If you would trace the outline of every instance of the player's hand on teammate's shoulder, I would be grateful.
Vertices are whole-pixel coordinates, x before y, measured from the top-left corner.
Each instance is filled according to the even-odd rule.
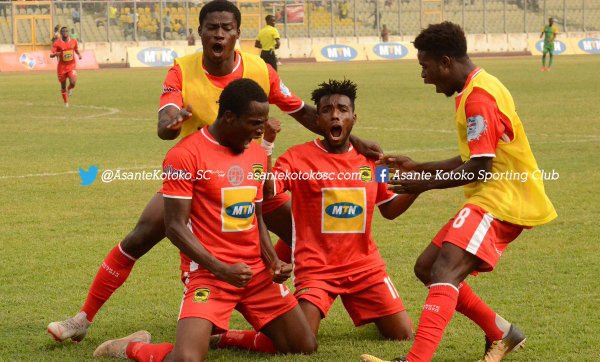
[[[251,268],[243,262],[241,262],[234,264],[225,264],[223,268],[215,273],[215,276],[219,279],[224,281],[236,287],[241,288],[245,287],[251,279],[253,274]]]
[[[404,178],[395,179],[391,177],[388,183],[388,189],[392,191],[397,194],[415,194],[417,195],[431,189],[431,184],[429,180],[420,180],[416,179]]]
[[[173,130],[177,130],[181,128],[183,124],[183,122],[187,120],[192,117],[192,109],[191,105],[187,105],[186,107],[181,109],[172,116],[171,123],[170,123],[165,127],[168,129]]]
[[[271,273],[273,282],[281,284],[291,277],[292,269],[292,265],[284,262],[278,259],[271,264]]]
[[[379,144],[373,141],[362,139],[351,135],[351,142],[358,152],[368,158],[376,160],[380,159],[383,155],[383,151]]]
[[[281,123],[278,119],[271,117],[270,116],[265,124],[264,139],[265,140],[272,143],[275,141],[277,133],[281,132]]]
[[[400,155],[385,155],[377,161],[377,165],[387,165],[390,169],[390,174],[392,174],[397,170],[401,172],[415,171],[418,167],[418,163],[414,161],[410,158],[406,156]]]

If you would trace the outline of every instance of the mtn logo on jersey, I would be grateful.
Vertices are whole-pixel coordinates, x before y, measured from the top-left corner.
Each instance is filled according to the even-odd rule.
[[[343,203],[338,203],[328,206],[325,210],[326,214],[332,217],[339,218],[353,218],[358,216],[363,213],[363,208],[360,206],[352,203],[342,202]]]
[[[237,232],[251,229],[254,225],[253,224],[255,212],[255,206],[254,202],[257,192],[256,186],[241,186],[237,187],[224,188],[221,190],[222,196],[222,210],[221,215],[223,232]]]
[[[361,180],[363,182],[371,182],[373,181],[372,170],[369,166],[360,166],[359,169]]]
[[[254,215],[255,207],[254,203],[246,202],[241,202],[228,207],[225,210],[226,214],[232,217],[239,218],[248,218]]]
[[[322,233],[364,233],[366,224],[366,192],[365,188],[322,188]]]

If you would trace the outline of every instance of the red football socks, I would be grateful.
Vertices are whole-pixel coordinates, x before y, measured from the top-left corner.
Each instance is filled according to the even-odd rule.
[[[75,88],[75,86],[70,84],[68,87],[68,90],[71,90]]]
[[[169,343],[155,344],[150,344],[142,342],[133,342],[128,344],[126,351],[127,358],[140,362],[162,362],[165,358],[173,349],[174,345]]]
[[[292,251],[290,247],[283,240],[279,239],[275,245],[274,248],[279,259],[284,262],[289,264],[290,262],[291,264],[292,254],[291,256]]]
[[[496,313],[476,295],[468,284],[464,281],[459,284],[459,294],[456,307],[456,311],[461,313],[470,319],[475,323],[483,330],[490,341],[500,340],[510,327],[507,321],[500,327],[507,327],[506,332],[500,329],[496,322]],[[502,318],[501,322],[505,322]]]
[[[68,103],[68,95],[66,89],[65,91],[61,91],[61,93],[64,103]]]
[[[430,362],[438,345],[441,340],[446,327],[452,317],[456,307],[458,296],[458,290],[455,286],[445,283],[437,283],[430,286],[429,293],[422,311],[414,342],[406,358],[411,362]]]
[[[277,351],[272,341],[264,334],[253,330],[246,330],[242,331],[230,330],[222,334],[217,348],[235,348],[258,352],[275,354]]]
[[[121,251],[120,243],[110,251],[98,271],[90,289],[85,303],[81,310],[87,314],[87,319],[91,322],[98,311],[117,289],[124,283],[131,271],[135,263],[135,259]]]

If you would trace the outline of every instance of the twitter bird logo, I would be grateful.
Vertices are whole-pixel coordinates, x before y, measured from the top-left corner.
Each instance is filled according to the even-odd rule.
[[[81,184],[80,185],[84,186],[88,186],[92,184],[95,180],[97,176],[98,171],[98,167],[96,166],[90,166],[88,170],[87,171],[80,167],[79,170],[79,175],[81,180]]]

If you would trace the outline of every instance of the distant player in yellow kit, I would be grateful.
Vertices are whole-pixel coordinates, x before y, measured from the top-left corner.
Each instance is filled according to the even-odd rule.
[[[430,290],[423,308],[414,342],[408,354],[394,360],[415,362],[430,361],[455,310],[463,314],[480,326],[485,333],[487,342],[484,362],[501,361],[506,354],[522,346],[526,339],[525,335],[516,327],[497,314],[478,297],[464,280],[469,274],[492,271],[509,244],[518,237],[523,230],[550,222],[557,216],[553,206],[545,193],[543,182],[536,176],[538,168],[510,93],[499,80],[474,64],[467,55],[467,45],[463,29],[449,21],[429,26],[418,35],[414,42],[425,83],[435,85],[437,93],[442,93],[449,97],[457,93],[455,119],[459,140],[459,155],[447,160],[423,163],[418,163],[404,156],[387,156],[383,159],[389,166],[402,171],[442,173],[430,179],[391,181],[397,193],[416,194],[430,190],[464,186],[466,200],[459,211],[438,233],[419,257],[415,266],[415,274]],[[484,183],[486,172],[495,174],[512,173],[528,174],[527,180],[494,178]],[[379,358],[363,354],[361,360],[367,362],[381,362]],[[473,179],[466,177],[448,177],[448,173],[474,175]]]

